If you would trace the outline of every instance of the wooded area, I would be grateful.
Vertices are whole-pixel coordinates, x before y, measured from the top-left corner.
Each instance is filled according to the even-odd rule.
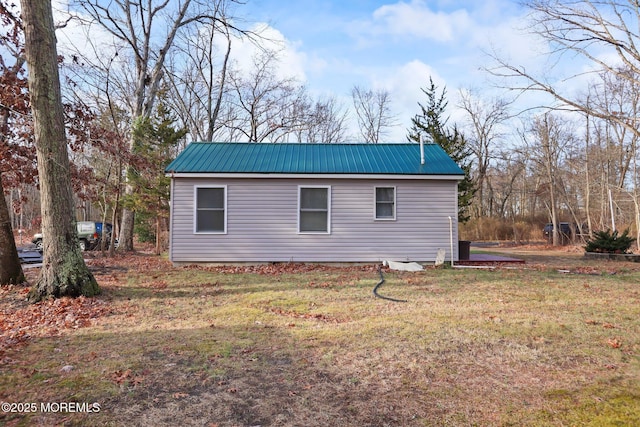
[[[386,142],[386,134],[397,122],[389,92],[366,88],[354,81],[351,106],[340,103],[338,96],[314,98],[302,82],[276,72],[280,54],[259,30],[241,19],[243,4],[233,0],[152,2],[113,0],[108,9],[102,0],[72,1],[59,26],[72,23],[85,31],[86,39],[73,50],[58,52],[63,106],[76,220],[92,220],[113,223],[123,252],[133,250],[134,238],[156,241],[156,252],[166,249],[169,183],[163,172],[165,165],[189,142],[199,140],[251,142],[367,143]],[[640,237],[640,177],[638,153],[640,94],[640,7],[637,2],[532,0],[528,2],[530,28],[548,48],[550,62],[568,52],[590,65],[587,73],[581,68],[554,83],[544,75],[532,74],[496,54],[487,57],[486,73],[503,91],[463,88],[453,94],[434,85],[429,76],[414,76],[424,83],[422,93],[417,93],[414,128],[406,130],[408,140],[451,144],[453,157],[469,170],[469,188],[460,192],[468,196],[461,226],[464,240],[503,240],[524,241],[541,239],[544,223],[576,223],[578,234],[587,235],[598,230],[630,228],[632,236]],[[36,171],[34,136],[24,52],[24,27],[18,10],[10,1],[0,0],[2,31],[0,39],[0,115],[3,130],[0,151],[1,182],[12,227],[23,244],[47,222],[41,213],[43,178]],[[251,65],[234,62],[234,46],[249,42],[256,48]],[[519,109],[519,100],[546,95],[546,104],[525,112]],[[454,124],[449,118],[454,109],[462,111]],[[557,232],[551,234],[554,245],[563,242]]]

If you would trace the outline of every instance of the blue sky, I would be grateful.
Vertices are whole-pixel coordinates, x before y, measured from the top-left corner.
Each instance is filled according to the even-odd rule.
[[[483,68],[492,64],[486,52],[496,50],[505,58],[525,64],[536,55],[536,47],[523,30],[525,26],[524,12],[515,0],[413,0],[399,1],[321,0],[288,1],[276,0],[250,0],[240,10],[248,21],[268,25],[270,36],[282,39],[286,46],[283,56],[283,72],[289,71],[303,81],[313,94],[331,94],[350,102],[350,92],[353,85],[389,91],[400,124],[387,138],[403,141],[411,117],[420,111],[417,103],[426,100],[420,89],[427,86],[431,76],[440,88],[446,87],[453,117],[458,90],[464,88],[472,88],[487,92],[495,90]]]
[[[496,51],[511,63],[526,66],[528,71],[545,63],[538,56],[544,49],[523,30],[526,26],[525,12],[515,0],[246,0],[245,4],[238,5],[233,14],[241,19],[237,26],[260,28],[264,36],[277,42],[281,59],[279,71],[281,77],[294,77],[308,88],[311,95],[318,98],[329,95],[336,97],[345,107],[352,107],[351,90],[355,85],[368,89],[387,91],[390,95],[392,112],[398,123],[385,138],[384,142],[405,141],[411,118],[419,112],[418,102],[425,103],[427,99],[420,89],[428,86],[430,76],[440,89],[447,88],[451,120],[460,126],[461,114],[455,107],[460,89],[473,89],[488,97],[496,95],[495,83],[483,69],[492,63],[486,52]],[[232,54],[239,70],[251,64],[250,58],[257,50],[247,41],[235,41]],[[65,43],[65,38],[81,45],[82,34],[70,26],[59,33],[59,42]],[[350,128],[353,135],[358,133],[352,113]],[[68,0],[55,0],[63,11]]]

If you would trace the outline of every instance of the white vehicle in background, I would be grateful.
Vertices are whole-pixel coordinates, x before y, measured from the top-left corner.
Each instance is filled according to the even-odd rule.
[[[80,247],[82,251],[95,249],[99,247],[101,242],[103,229],[103,222],[81,221],[76,224]],[[43,250],[43,233],[35,233],[32,239],[32,243],[34,243],[39,251]],[[105,224],[106,228],[105,233],[105,238],[108,246],[111,236],[112,228],[112,224]]]

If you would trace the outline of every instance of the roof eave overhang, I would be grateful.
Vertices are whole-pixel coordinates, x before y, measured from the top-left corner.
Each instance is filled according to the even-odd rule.
[[[240,179],[262,179],[266,178],[273,179],[313,179],[317,178],[330,179],[384,179],[407,180],[463,180],[465,175],[451,174],[347,174],[325,173],[301,173],[297,174],[293,173],[203,173],[173,172],[169,171],[165,175],[172,178],[204,178],[227,179],[233,178]]]

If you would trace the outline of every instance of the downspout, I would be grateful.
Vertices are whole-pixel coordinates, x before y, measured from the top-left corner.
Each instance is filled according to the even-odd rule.
[[[453,226],[452,217],[450,216],[448,216],[450,228],[450,245],[451,263],[451,267],[455,266],[454,265],[454,261],[453,244]]]

